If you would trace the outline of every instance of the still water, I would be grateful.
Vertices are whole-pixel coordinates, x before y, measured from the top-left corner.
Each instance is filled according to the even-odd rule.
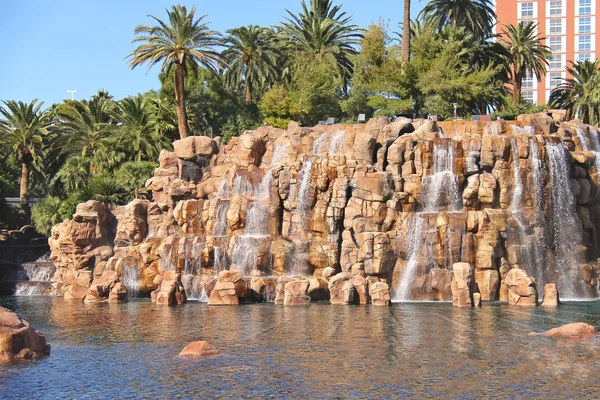
[[[295,307],[281,307],[265,304],[230,307],[210,307],[202,303],[190,303],[176,307],[157,306],[145,300],[119,304],[83,304],[50,297],[0,297],[0,305],[10,308],[45,333],[52,348],[51,356],[44,359],[0,365],[0,398],[265,398],[425,398],[436,397],[457,398],[562,398],[566,397],[593,398],[600,396],[600,339],[578,342],[526,336],[529,331],[540,331],[571,322],[584,322],[600,326],[600,302],[567,303],[557,310],[519,308],[502,305],[486,305],[481,309],[456,309],[449,303],[414,303],[396,304],[389,308],[366,306],[336,306],[325,304]],[[193,340],[209,340],[223,355],[191,361],[177,358],[178,351]]]

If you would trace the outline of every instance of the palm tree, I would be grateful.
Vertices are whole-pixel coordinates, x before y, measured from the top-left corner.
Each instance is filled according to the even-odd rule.
[[[185,74],[190,67],[195,74],[199,64],[216,73],[219,66],[223,65],[223,58],[214,48],[223,44],[218,32],[209,29],[207,23],[203,22],[205,15],[195,19],[195,7],[190,8],[189,14],[185,6],[175,5],[167,12],[169,19],[168,24],[149,14],[159,25],[157,26],[140,25],[135,28],[135,37],[132,42],[143,42],[128,56],[131,69],[148,62],[148,70],[162,60],[161,70],[168,72],[175,65],[175,95],[177,104],[178,127],[181,139],[187,137],[190,133],[185,105]]]
[[[566,69],[570,78],[564,79],[562,83],[550,93],[550,103],[567,110],[567,118],[571,119],[577,116],[585,123],[596,125],[600,124],[600,60],[591,61],[585,60],[586,61],[573,63]]]
[[[100,92],[89,100],[75,101],[68,101],[58,112],[58,117],[61,123],[56,129],[60,131],[53,144],[54,148],[59,150],[62,155],[79,155],[92,158],[101,153],[108,151],[107,142],[111,134],[116,129],[116,124],[113,118],[115,103],[110,96],[105,96]],[[93,172],[98,172],[97,164],[92,163]]]
[[[515,104],[519,104],[521,99],[521,94],[522,82],[527,72],[533,73],[539,82],[546,73],[552,53],[548,47],[542,42],[546,39],[541,37],[537,34],[537,24],[529,23],[519,22],[517,26],[512,25],[505,25],[499,42],[506,48],[509,54],[508,60],[512,67],[513,97]]]
[[[143,159],[154,159],[158,154],[162,145],[160,138],[157,134],[156,127],[153,123],[151,105],[145,97],[139,95],[134,97],[125,98],[118,103],[118,107],[119,113],[114,117],[120,121],[119,134],[119,138],[120,146],[125,152],[131,160],[140,161]]]
[[[410,60],[410,51],[411,31],[410,16],[411,0],[404,0],[404,7],[403,30],[404,34],[402,40],[402,60],[404,64]]]
[[[341,76],[347,79],[351,76],[353,69],[351,57],[358,54],[354,46],[358,44],[363,35],[356,25],[350,25],[352,18],[346,16],[346,12],[340,12],[342,6],[333,6],[331,0],[310,0],[310,7],[307,6],[305,0],[302,0],[302,12],[296,15],[286,9],[289,16],[281,26],[281,34],[286,37],[292,49],[310,55],[314,55],[321,59],[328,55],[333,55]]]
[[[479,38],[483,39],[488,37],[492,34],[492,30],[496,16],[493,7],[492,0],[431,0],[421,11],[420,16],[427,22],[433,24],[440,32],[446,25],[452,25],[456,27],[464,27]]]
[[[44,102],[38,103],[36,98],[28,104],[22,102],[10,101],[4,101],[4,107],[0,106],[0,113],[5,120],[0,120],[0,144],[5,150],[14,152],[17,160],[21,165],[20,192],[20,198],[22,201],[28,190],[31,164],[38,159],[43,149],[44,138],[47,133],[50,126],[50,122],[47,111],[40,110]]]
[[[245,90],[245,100],[247,104],[253,103],[253,88],[259,84],[264,84],[270,79],[274,78],[277,73],[277,66],[278,52],[273,39],[273,33],[271,30],[254,25],[232,29],[226,32],[230,35],[224,40],[229,47],[225,51],[223,55],[229,66],[225,76],[228,86],[233,87],[239,87],[242,80],[244,82]]]

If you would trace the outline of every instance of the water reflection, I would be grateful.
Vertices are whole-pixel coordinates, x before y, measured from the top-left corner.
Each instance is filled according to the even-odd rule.
[[[531,330],[540,331],[568,322],[580,321],[596,325],[600,324],[600,302],[568,303],[556,310],[485,305],[482,309],[457,309],[446,303],[403,303],[388,308],[315,304],[304,307],[279,307],[269,304],[232,307],[211,307],[201,303],[191,303],[177,307],[160,307],[143,300],[120,304],[83,304],[45,297],[1,298],[0,304],[15,310],[48,336],[53,348],[51,357],[39,361],[11,364],[0,369],[0,397],[65,397],[69,398],[144,397],[293,397],[318,398],[458,396],[462,398],[501,397],[539,397],[592,396],[590,391],[600,387],[600,342],[596,339],[584,342],[569,342],[525,335]],[[175,358],[182,347],[192,340],[209,340],[223,352],[221,356],[192,361]]]

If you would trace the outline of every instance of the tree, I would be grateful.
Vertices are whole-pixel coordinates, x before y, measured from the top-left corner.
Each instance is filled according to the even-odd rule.
[[[37,160],[41,153],[45,136],[47,135],[50,124],[47,112],[41,110],[43,102],[38,103],[36,98],[28,104],[22,102],[10,101],[4,101],[4,107],[0,106],[0,113],[4,119],[0,124],[0,145],[14,154],[17,162],[21,164],[20,191],[20,199],[22,200],[27,193],[29,187],[30,169],[32,163]]]
[[[333,6],[332,0],[310,0],[310,7],[307,6],[305,0],[302,0],[302,12],[297,15],[285,9],[289,16],[281,26],[281,33],[287,40],[291,49],[297,52],[304,53],[303,62],[308,63],[311,58],[317,58],[320,62],[328,55],[333,56],[341,76],[345,79],[349,79],[353,71],[352,56],[358,54],[353,46],[357,44],[363,35],[356,25],[351,25],[352,17],[346,17],[346,13],[341,11],[341,6]]]
[[[550,50],[543,42],[546,39],[537,35],[537,24],[529,23],[519,22],[517,26],[511,25],[505,25],[500,41],[508,51],[509,56],[508,60],[512,67],[512,78],[514,103],[519,104],[521,97],[522,82],[527,72],[534,74],[539,82],[545,74],[552,54]]]
[[[464,27],[481,39],[491,37],[493,25],[496,17],[491,0],[431,0],[423,9],[419,15],[428,23],[430,23],[440,31],[445,27],[449,25],[457,27]]]
[[[277,60],[279,55],[273,38],[273,34],[271,30],[254,25],[227,30],[229,35],[225,40],[228,47],[223,54],[228,66],[225,76],[226,83],[231,88],[240,87],[242,82],[245,88],[245,104],[253,103],[253,90],[255,86],[264,85],[270,80],[274,79],[277,73]]]
[[[131,69],[148,62],[148,70],[156,64],[162,61],[161,70],[169,72],[174,65],[175,73],[175,96],[177,105],[178,128],[181,139],[190,135],[186,110],[185,91],[185,75],[189,68],[196,74],[199,64],[216,73],[218,69],[224,63],[221,55],[215,48],[223,44],[219,33],[209,29],[207,23],[203,22],[205,15],[195,19],[195,7],[190,8],[189,14],[185,6],[175,5],[167,12],[169,19],[169,24],[149,14],[159,25],[157,26],[139,25],[135,29],[136,36],[132,43],[143,42],[128,56]]]
[[[161,136],[157,134],[156,128],[152,120],[151,105],[143,96],[138,95],[134,97],[125,98],[118,103],[118,112],[114,117],[119,120],[120,125],[118,130],[119,142],[120,146],[128,157],[128,159],[137,161],[148,160],[152,160],[156,158],[164,144]]]
[[[551,92],[550,99],[550,103],[567,110],[567,119],[578,117],[586,124],[600,125],[600,60],[590,61],[586,60],[572,63],[567,69],[569,78],[563,80],[561,84]]]
[[[411,42],[410,16],[411,0],[404,0],[404,11],[403,26],[402,49],[402,60],[404,64],[410,60],[410,40]]]

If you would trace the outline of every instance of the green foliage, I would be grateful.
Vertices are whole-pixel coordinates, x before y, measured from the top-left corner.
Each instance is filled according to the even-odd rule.
[[[63,200],[58,197],[48,197],[32,208],[32,217],[36,230],[48,237],[53,226],[63,221],[60,213]]]
[[[512,98],[506,98],[506,106],[503,108],[492,113],[492,118],[494,119],[501,118],[507,120],[516,120],[517,116],[523,114],[533,114],[537,113],[542,112],[546,109],[551,108],[548,104],[533,104],[527,101],[523,101],[519,104],[515,104]]]
[[[130,161],[121,165],[115,174],[116,182],[128,195],[128,199],[135,198],[148,198],[149,194],[144,185],[147,180],[151,178],[156,167],[156,163],[151,161]]]
[[[435,27],[438,31],[442,31],[446,26],[461,27],[472,33],[477,37],[481,39],[485,39],[491,36],[494,22],[496,16],[494,12],[494,6],[491,0],[431,0],[423,9],[420,14],[424,21]]]
[[[573,63],[566,69],[572,78],[564,79],[562,83],[551,93],[550,100],[551,103],[567,110],[567,117],[572,118],[579,117],[582,122],[587,124],[600,125],[600,60],[591,61],[587,61]]]

